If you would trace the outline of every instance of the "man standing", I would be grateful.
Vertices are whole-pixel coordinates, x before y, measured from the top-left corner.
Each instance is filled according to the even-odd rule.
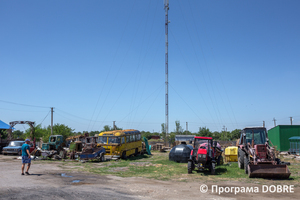
[[[31,163],[30,148],[29,143],[30,145],[30,139],[26,139],[24,144],[22,146],[22,174],[20,175],[24,175],[24,170],[26,162],[27,164],[27,169],[25,173],[26,175],[30,175],[28,171],[30,167]]]

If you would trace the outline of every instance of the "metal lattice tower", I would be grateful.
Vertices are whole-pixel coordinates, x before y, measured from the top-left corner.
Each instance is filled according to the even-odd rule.
[[[168,132],[169,126],[168,105],[168,23],[169,23],[168,19],[169,1],[170,0],[164,0],[165,18],[165,126],[166,136],[168,139],[169,130]]]

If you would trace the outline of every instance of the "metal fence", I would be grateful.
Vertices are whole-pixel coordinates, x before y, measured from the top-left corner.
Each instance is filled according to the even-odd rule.
[[[298,154],[299,156],[300,150],[300,141],[298,142],[294,141],[296,142],[290,142],[290,148],[289,152],[292,154]]]

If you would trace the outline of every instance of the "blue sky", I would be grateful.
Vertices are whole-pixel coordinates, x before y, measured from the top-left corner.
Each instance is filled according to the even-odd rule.
[[[74,0],[30,1],[8,1],[0,0],[0,63],[1,75],[0,120],[7,122],[19,120],[30,120],[48,127],[50,123],[50,107],[54,107],[54,123],[64,124],[78,131],[90,131],[101,130],[104,125],[112,125],[115,120],[116,125],[124,129],[131,128],[148,131],[161,131],[161,123],[165,123],[165,70],[164,59],[165,47],[164,10],[163,1],[120,1],[78,1]],[[264,120],[268,129],[274,126],[273,118],[277,119],[276,124],[290,124],[289,117],[293,117],[293,124],[300,124],[299,104],[300,40],[299,8],[300,4],[298,0],[283,1],[279,0],[251,1],[225,0],[207,1],[201,0],[174,1],[170,0],[169,19],[169,133],[175,129],[175,120],[179,121],[185,130],[187,121],[189,131],[197,132],[199,128],[205,126],[213,131],[221,131],[224,125],[228,130],[250,126],[261,126]],[[16,125],[15,129],[28,129],[26,125]]]

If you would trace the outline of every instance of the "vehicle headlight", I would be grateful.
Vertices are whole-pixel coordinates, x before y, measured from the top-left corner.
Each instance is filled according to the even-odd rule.
[[[201,157],[206,158],[206,154],[202,154],[204,155]]]

